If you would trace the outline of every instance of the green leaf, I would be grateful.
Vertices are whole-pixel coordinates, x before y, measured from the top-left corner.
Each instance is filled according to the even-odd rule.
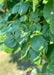
[[[21,59],[25,58],[26,57],[29,50],[27,47],[27,42],[25,42],[22,46],[21,50],[22,48],[21,53]]]
[[[49,61],[52,61],[54,58],[54,44],[52,44],[48,46],[48,50],[46,54]]]
[[[4,19],[0,18],[1,19],[0,22],[0,29],[6,25],[6,21]]]
[[[20,37],[21,31],[16,31],[15,34],[15,38],[18,39]]]
[[[51,18],[50,30],[53,35],[54,35],[54,15],[52,15]]]
[[[51,61],[51,62],[47,64],[48,63],[44,64],[42,72],[44,75],[49,75],[50,74],[54,75],[54,60]]]
[[[33,26],[29,27],[29,30],[33,32],[36,31],[41,31],[41,25],[39,24],[34,24],[36,25],[31,25]]]
[[[16,46],[17,42],[14,38],[14,36],[12,35],[10,36],[6,39],[4,43],[7,47],[12,48],[14,48]]]
[[[48,30],[50,33],[49,29],[49,25],[48,24],[44,24],[42,27],[42,34],[47,41],[49,41],[48,34]]]
[[[47,4],[45,6],[44,4],[43,15],[44,17],[49,24],[50,24],[50,18],[52,14],[50,14],[54,11],[52,11],[53,7],[53,0],[49,0]],[[47,9],[47,13],[46,11]]]
[[[19,38],[18,39],[19,44],[21,44],[21,45],[25,42],[27,42],[30,34],[30,32],[25,32],[23,30]]]
[[[6,53],[12,54],[13,50],[13,49],[10,48],[5,45],[4,46],[3,48]]]
[[[39,56],[40,54],[32,49],[29,49],[29,59],[34,62],[35,62],[39,60]]]
[[[31,12],[30,15],[30,21],[35,22],[41,21],[40,20],[39,16],[38,18],[39,12],[37,9],[36,12]]]
[[[18,3],[12,8],[12,13],[14,14],[18,12],[21,4],[21,3],[22,2]]]
[[[35,28],[36,26],[36,31],[41,31],[41,25],[40,24],[36,24]]]
[[[5,27],[0,31],[4,32],[8,31],[10,28],[10,26],[7,26]]]
[[[20,46],[18,42],[17,44],[14,48],[12,52],[12,53],[16,53],[20,51],[21,49],[21,44]]]
[[[46,32],[48,31],[49,27],[49,25],[43,25],[42,30],[43,35],[45,36],[47,33]]]
[[[43,66],[42,70],[42,75],[44,74],[45,75],[46,75],[47,72],[46,68],[47,70],[47,65],[49,64],[45,63]]]
[[[17,13],[17,11],[20,15],[24,15],[27,11],[29,7],[29,2],[19,2],[21,3],[17,3],[13,8],[12,11],[13,13]]]
[[[18,30],[18,25],[13,25],[11,31],[12,32],[14,32]]]
[[[33,37],[30,39],[30,41],[32,49],[38,52],[43,51],[47,51],[47,43],[45,39],[42,37],[44,36],[38,35]]]
[[[24,15],[28,10],[29,6],[29,2],[24,2],[26,3],[22,3],[20,7],[18,12],[20,15]]]
[[[54,35],[49,31],[48,30],[48,35],[47,35],[50,41],[53,42],[54,42]]]
[[[20,16],[20,21],[23,22],[27,20],[27,16],[25,15],[21,17]]]
[[[47,71],[48,75],[51,73],[53,75],[54,73],[54,60],[53,60],[48,64],[47,69]]]

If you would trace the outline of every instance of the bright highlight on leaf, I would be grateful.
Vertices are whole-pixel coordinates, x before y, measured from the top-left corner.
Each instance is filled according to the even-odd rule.
[[[38,0],[33,0],[33,12],[35,12],[36,8],[37,3],[38,5]]]
[[[0,0],[0,4],[2,4],[4,1],[5,0]]]
[[[46,4],[48,3],[48,0],[43,0],[43,3]]]

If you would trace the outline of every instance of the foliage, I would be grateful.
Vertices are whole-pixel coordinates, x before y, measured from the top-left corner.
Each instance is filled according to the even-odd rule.
[[[40,68],[38,67],[43,66],[43,71],[40,73],[47,73],[47,75],[50,73],[54,74],[54,58],[53,60],[54,56],[54,0],[2,0],[2,3],[1,0],[0,1],[0,48],[4,47],[2,48],[5,49],[6,52],[11,53],[15,53],[20,51],[21,49],[21,56],[20,60],[26,58],[24,59],[30,60],[35,64],[37,65],[37,68]],[[43,65],[42,62],[44,59],[45,63]],[[34,71],[38,71],[36,70],[34,69]]]

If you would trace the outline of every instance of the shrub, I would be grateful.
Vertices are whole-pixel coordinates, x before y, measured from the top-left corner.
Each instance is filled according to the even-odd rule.
[[[43,68],[41,73],[47,73],[47,74],[48,75],[49,72],[50,73],[54,74],[54,0],[2,0],[2,1],[0,0],[0,46],[2,48],[1,46],[3,46],[3,49],[5,48],[5,51],[9,53],[15,53],[20,51],[21,49],[21,58],[19,59],[24,59],[24,58],[28,60],[30,60],[35,64],[37,65],[37,68],[41,66],[43,66]],[[42,63],[43,59],[45,62],[46,63]],[[33,71],[37,71],[37,72],[39,71],[35,70]]]

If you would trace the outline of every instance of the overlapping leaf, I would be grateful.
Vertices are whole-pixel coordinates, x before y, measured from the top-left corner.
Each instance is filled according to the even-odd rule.
[[[30,40],[30,41],[32,49],[38,52],[43,51],[43,50],[47,51],[47,43],[45,39],[42,37],[44,36],[39,35],[32,37]]]

